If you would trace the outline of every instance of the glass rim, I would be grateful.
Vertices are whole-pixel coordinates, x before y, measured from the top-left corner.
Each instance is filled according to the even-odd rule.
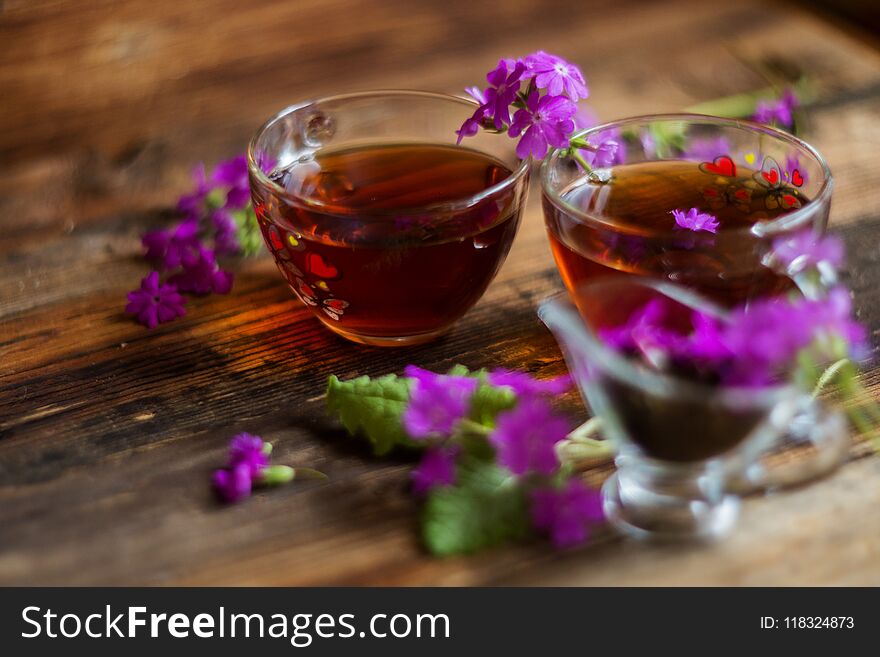
[[[611,121],[575,132],[573,136],[583,137],[611,129],[652,122],[706,123],[747,130],[765,134],[785,142],[808,153],[819,165],[822,171],[823,181],[818,193],[800,208],[771,220],[756,222],[748,227],[721,231],[725,234],[734,235],[747,233],[760,237],[769,236],[799,228],[808,222],[818,207],[829,203],[833,185],[833,178],[824,156],[814,147],[801,139],[782,130],[748,120],[723,117],[694,113],[663,113],[640,115]],[[542,161],[539,176],[543,195],[561,211],[573,216],[582,222],[598,224],[605,228],[621,232],[621,226],[601,217],[583,211],[568,203],[549,183],[549,170],[552,164],[565,149],[553,148]],[[645,236],[650,239],[678,236],[672,228],[668,231],[653,231]]]
[[[505,178],[477,193],[458,199],[425,205],[392,209],[360,209],[347,212],[336,206],[291,193],[270,179],[258,164],[256,151],[259,140],[272,126],[297,111],[324,103],[374,97],[386,99],[390,97],[418,98],[449,102],[475,109],[480,106],[475,100],[461,96],[431,91],[403,89],[379,89],[343,93],[315,98],[292,104],[275,113],[258,128],[248,144],[246,155],[249,173],[260,185],[271,189],[273,193],[298,206],[320,212],[341,216],[351,214],[381,216],[438,212],[452,212],[465,210],[513,186],[530,171],[530,159],[522,160]],[[454,147],[459,145],[449,144]]]
[[[538,310],[538,317],[552,330],[552,324],[561,322],[578,333],[583,340],[583,346],[597,367],[611,377],[659,397],[707,401],[729,407],[755,406],[768,407],[795,393],[794,387],[788,382],[765,386],[717,386],[690,380],[670,373],[659,372],[626,357],[604,343],[585,319],[569,293],[561,292],[541,301]],[[678,303],[722,319],[729,317],[729,312],[690,289],[671,283],[633,275],[623,277],[609,277],[580,285],[575,289],[580,290],[636,285],[649,288]]]

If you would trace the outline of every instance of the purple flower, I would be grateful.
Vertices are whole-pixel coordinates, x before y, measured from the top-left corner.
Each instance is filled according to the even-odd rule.
[[[785,269],[792,273],[797,273],[805,269],[825,263],[835,268],[841,267],[845,260],[845,248],[842,240],[834,235],[818,236],[810,228],[789,236],[777,238],[772,245],[774,255]]]
[[[625,149],[621,147],[622,134],[619,128],[611,128],[592,135],[590,141],[593,148],[580,149],[580,152],[588,164],[593,167],[607,167],[624,163],[625,159]]]
[[[219,469],[215,471],[212,478],[214,489],[221,501],[228,503],[234,503],[246,498],[251,494],[252,488],[252,477],[248,464],[242,463],[227,469]]]
[[[845,286],[838,286],[831,289],[825,299],[807,302],[809,306],[818,307],[814,312],[816,317],[815,321],[818,326],[818,330],[843,338],[850,345],[850,352],[857,360],[870,351],[867,342],[867,332],[864,326],[853,319],[852,296]]]
[[[632,312],[625,323],[616,327],[600,329],[599,335],[606,344],[620,351],[644,355],[648,362],[656,362],[657,354],[677,353],[681,350],[683,341],[685,336],[669,327],[669,323],[674,307],[671,302],[664,298],[654,298],[641,307]]]
[[[778,100],[774,101],[759,101],[756,106],[752,119],[757,122],[766,124],[770,124],[776,122],[789,129],[793,124],[793,110],[798,106],[799,102],[793,91],[787,88]]]
[[[247,185],[243,187],[231,187],[227,193],[226,199],[224,207],[230,209],[240,209],[244,208],[249,204],[251,200],[249,187]]]
[[[165,269],[172,269],[179,267],[184,258],[198,250],[200,243],[198,234],[199,230],[198,220],[186,219],[172,229],[148,232],[142,238],[142,243],[146,250],[145,257],[152,260],[160,261]]]
[[[496,129],[503,130],[510,122],[509,106],[516,100],[518,92],[521,86],[521,79],[526,70],[524,62],[501,59],[496,67],[486,75],[490,86],[484,93],[485,100],[483,104],[485,117],[493,118]]]
[[[483,105],[476,109],[473,115],[464,121],[461,127],[455,132],[458,135],[457,144],[460,144],[463,138],[475,136],[482,125],[482,122],[488,109]]]
[[[237,235],[237,230],[235,222],[232,216],[224,209],[217,209],[211,213],[211,220],[215,230],[214,243],[216,253],[222,255],[239,253],[240,245]]]
[[[426,493],[435,487],[453,485],[456,480],[456,458],[459,451],[455,448],[427,448],[418,466],[412,470],[411,475],[414,493],[422,495]]]
[[[693,331],[686,342],[681,343],[680,347],[675,355],[705,362],[721,362],[733,356],[725,340],[724,326],[718,319],[694,310],[691,319]]]
[[[205,197],[214,189],[214,185],[208,179],[206,175],[204,164],[200,163],[193,171],[193,179],[195,184],[195,188],[191,193],[181,196],[177,205],[177,209],[185,215],[188,220],[197,220],[200,218]]]
[[[723,339],[733,356],[724,377],[727,383],[750,385],[767,385],[786,368],[793,365],[799,352],[813,343],[821,336],[836,336],[846,341],[851,354],[857,358],[867,351],[865,328],[852,318],[852,302],[849,292],[843,287],[832,288],[825,298],[814,300],[802,298],[792,300],[784,297],[757,300],[735,311],[724,331]]]
[[[526,108],[520,109],[516,112],[508,132],[511,137],[522,137],[516,147],[517,156],[523,159],[528,158],[530,154],[539,159],[545,156],[549,147],[564,148],[568,146],[569,136],[574,129],[573,117],[577,109],[573,102],[563,97],[546,95],[542,97],[535,90],[528,98]]]
[[[465,93],[472,98],[478,103],[482,105],[486,103],[486,97],[485,92],[478,87],[472,86],[464,89]]]
[[[175,284],[179,290],[199,294],[207,294],[211,293],[222,294],[228,293],[231,289],[233,281],[233,273],[219,268],[213,252],[209,249],[202,247],[197,254],[186,256],[182,262],[183,270],[169,277],[169,282]]]
[[[586,105],[578,105],[573,119],[576,129],[580,130],[589,128],[598,125],[599,121],[598,117],[590,107]]]
[[[568,391],[572,385],[571,375],[564,375],[550,379],[542,380],[535,379],[525,373],[500,369],[496,369],[487,376],[488,382],[495,386],[503,386],[511,388],[519,397],[543,394],[558,395]]]
[[[415,439],[450,436],[460,420],[464,418],[469,409],[470,398],[479,383],[476,379],[467,377],[439,375],[411,365],[405,368],[405,374],[413,380],[409,402],[402,416],[403,425],[409,435]]]
[[[583,74],[578,67],[557,56],[539,51],[524,58],[529,71],[534,77],[536,86],[540,89],[546,89],[549,96],[559,96],[564,93],[573,101],[588,97],[588,91]]]
[[[159,275],[158,271],[153,271],[142,279],[140,288],[127,294],[128,302],[124,312],[136,315],[138,321],[151,329],[155,328],[159,323],[164,323],[186,314],[185,306],[186,300],[178,293],[176,285],[169,283],[159,286]]]
[[[245,465],[252,479],[258,479],[263,469],[269,464],[269,457],[263,440],[258,436],[254,436],[248,433],[240,433],[231,439],[229,448],[228,463],[229,468],[233,469],[241,465]]]
[[[597,136],[598,144],[596,151],[593,153],[591,165],[595,167],[606,167],[623,163],[625,158],[625,149],[621,148],[619,133],[619,129],[611,129],[613,130],[604,131]]]
[[[562,489],[540,489],[533,491],[531,499],[531,513],[533,525],[539,530],[549,534],[554,544],[560,548],[570,547],[584,542],[588,537],[588,524],[601,522],[604,518],[600,492],[586,487],[580,480],[572,478]]]
[[[521,475],[531,472],[547,475],[553,474],[557,470],[559,463],[555,448],[556,443],[564,439],[568,432],[568,426],[565,420],[556,414],[547,402],[537,397],[527,397],[520,400],[514,409],[498,414],[496,427],[489,437],[489,441],[496,449],[498,463],[517,475]]]
[[[676,209],[670,212],[674,217],[677,226],[686,229],[696,232],[703,231],[716,233],[719,226],[718,222],[714,216],[708,213],[703,213],[697,208],[692,208],[687,211]]]
[[[210,182],[215,187],[246,187],[248,184],[248,169],[247,160],[245,155],[239,155],[221,162],[215,167],[211,175]]]
[[[794,177],[794,173],[796,170],[800,177],[800,185],[796,186],[801,186],[809,181],[809,172],[801,163],[800,158],[797,153],[793,153],[786,156],[784,171],[787,179],[791,182]]]
[[[692,160],[702,162],[711,162],[717,157],[728,154],[731,150],[728,140],[723,137],[709,138],[703,138],[697,137],[689,140],[687,145],[682,154],[683,159]]]
[[[626,152],[622,145],[622,131],[618,128],[610,128],[591,135],[590,140],[592,149],[580,149],[581,154],[587,163],[593,167],[606,167],[624,163]],[[579,106],[573,119],[576,129],[583,129],[592,127],[598,124],[598,118],[588,106]]]
[[[240,155],[219,163],[212,173],[211,182],[215,188],[228,187],[224,208],[239,209],[246,207],[250,200],[250,194],[248,178],[248,169],[246,156]]]

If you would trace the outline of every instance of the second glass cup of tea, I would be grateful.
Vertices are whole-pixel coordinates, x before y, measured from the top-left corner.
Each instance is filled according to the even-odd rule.
[[[333,331],[355,342],[379,346],[411,345],[426,342],[446,332],[480,298],[505,259],[517,231],[528,187],[529,165],[515,156],[515,143],[505,135],[481,131],[464,146],[456,145],[456,131],[477,107],[473,101],[435,93],[408,91],[376,91],[335,96],[291,106],[270,119],[257,133],[247,149],[253,203],[264,238],[281,273],[296,295]]]
[[[580,152],[594,168],[589,173],[565,151],[554,151],[541,167],[542,199],[547,228],[556,263],[569,291],[613,272],[626,273],[682,284],[729,308],[754,298],[782,293],[792,286],[791,272],[777,266],[771,256],[774,241],[810,230],[816,239],[826,231],[833,181],[824,159],[814,148],[788,133],[748,121],[684,114],[634,117],[584,130],[578,136],[600,150]],[[693,209],[715,216],[718,226],[715,232],[687,230],[678,225],[672,211],[688,212]]]
[[[609,329],[619,329],[651,302],[664,304],[667,313],[688,323],[694,310],[722,322],[729,320],[725,309],[681,286],[646,278],[617,276],[578,286],[570,295],[560,295],[541,304],[538,314],[558,340],[574,379],[615,447],[617,470],[603,486],[603,507],[610,522],[625,534],[644,539],[715,539],[731,530],[738,513],[740,494],[803,483],[830,472],[847,454],[849,436],[843,414],[825,406],[786,381],[768,387],[730,386],[689,378],[674,368],[656,370],[607,343],[602,334]],[[795,458],[775,459],[771,457],[782,435],[791,434],[802,444],[810,446],[810,451]]]

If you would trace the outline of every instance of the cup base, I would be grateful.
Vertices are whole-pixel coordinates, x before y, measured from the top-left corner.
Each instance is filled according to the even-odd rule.
[[[354,343],[377,347],[406,347],[424,344],[432,341],[442,336],[451,330],[452,325],[446,326],[434,331],[412,335],[400,336],[373,336],[350,332],[340,328],[338,324],[328,322],[318,318],[326,327],[338,335]]]
[[[604,514],[611,525],[622,533],[635,539],[666,542],[687,541],[712,541],[726,536],[735,524],[739,511],[739,498],[727,494],[714,502],[702,499],[671,498],[657,495],[651,491],[622,483],[619,471],[608,478],[602,489]]]

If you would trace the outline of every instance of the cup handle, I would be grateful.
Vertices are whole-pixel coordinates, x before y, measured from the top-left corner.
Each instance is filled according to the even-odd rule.
[[[804,395],[799,401],[799,408],[783,435],[764,451],[757,460],[746,468],[743,474],[731,480],[727,487],[729,491],[738,495],[771,491],[804,484],[828,475],[843,463],[848,457],[851,444],[850,435],[846,418],[840,411],[828,408],[810,396]],[[811,450],[810,454],[791,458],[792,444],[796,449]]]

